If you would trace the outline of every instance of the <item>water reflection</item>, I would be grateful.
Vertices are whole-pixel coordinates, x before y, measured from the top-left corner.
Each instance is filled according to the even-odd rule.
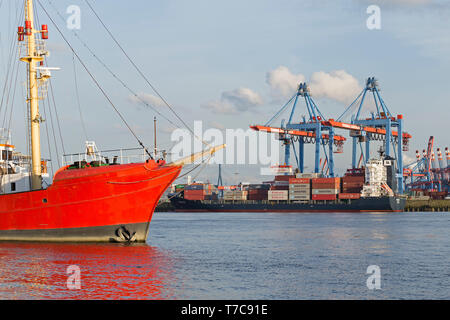
[[[167,299],[174,298],[171,285],[175,283],[173,268],[174,259],[167,253],[158,248],[143,244],[124,245],[120,244],[62,244],[40,243],[0,243],[0,299]],[[67,288],[67,280],[69,276],[66,272],[68,265],[78,265],[81,272],[81,290],[71,290]]]

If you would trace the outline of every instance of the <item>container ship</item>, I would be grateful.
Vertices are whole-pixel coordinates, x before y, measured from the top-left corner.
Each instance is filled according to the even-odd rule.
[[[236,186],[215,186],[210,184],[196,183],[172,186],[172,192],[169,196],[172,205],[176,211],[191,212],[400,212],[404,210],[406,202],[406,197],[395,195],[396,183],[394,163],[389,157],[369,160],[364,168],[348,169],[343,177],[324,177],[319,173],[299,173],[288,175],[276,175],[272,181],[256,184],[240,184]]]

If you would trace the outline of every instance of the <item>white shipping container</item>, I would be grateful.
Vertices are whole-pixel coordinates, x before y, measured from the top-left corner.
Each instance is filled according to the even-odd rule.
[[[296,188],[289,188],[290,191],[309,191],[312,189],[308,187],[309,188],[298,187],[294,187]]]
[[[289,185],[289,189],[309,189],[310,184],[308,183],[299,183],[297,184],[291,184]]]
[[[287,200],[288,198],[288,190],[269,190],[268,193],[268,200]]]
[[[310,196],[296,196],[294,197],[289,197],[289,200],[293,201],[294,200],[310,200]]]
[[[292,197],[310,197],[310,196],[309,192],[308,194],[289,194],[290,199]]]
[[[318,195],[325,194],[337,194],[339,193],[339,189],[312,189],[312,194]]]
[[[310,190],[297,190],[293,191],[289,190],[289,195],[297,195],[304,194],[308,195],[312,193],[308,191]]]
[[[318,178],[322,177],[322,174],[320,173],[297,173],[296,176],[296,178]]]

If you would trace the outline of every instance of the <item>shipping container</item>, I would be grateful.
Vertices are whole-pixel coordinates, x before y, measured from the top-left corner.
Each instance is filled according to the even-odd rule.
[[[248,190],[266,190],[270,189],[270,184],[251,184],[248,186]]]
[[[360,193],[341,193],[338,195],[339,199],[359,199],[361,197]]]
[[[313,200],[336,200],[336,194],[313,194],[311,198]]]
[[[362,188],[349,188],[345,189],[342,189],[342,193],[360,193],[362,190]]]
[[[340,178],[338,177],[331,177],[329,178],[316,178],[312,179],[312,183],[315,184],[325,184],[340,183]]]
[[[297,200],[311,200],[310,195],[299,195],[291,196],[290,194],[289,199],[290,201]]]
[[[359,186],[363,186],[365,183],[362,181],[358,182],[354,181],[350,182],[344,182],[343,181],[342,186],[352,187]]]
[[[308,184],[309,186],[311,179],[307,178],[293,178],[289,179],[289,181],[290,186],[292,184]]]
[[[322,174],[320,173],[297,173],[296,176],[296,178],[310,178],[308,179],[314,178],[318,178],[322,177]]]
[[[204,190],[184,190],[184,198],[188,200],[204,200],[205,195]]]
[[[278,185],[287,186],[289,185],[289,181],[273,181],[275,182],[271,185]]]
[[[295,175],[277,175],[274,180],[277,181],[289,181],[290,178],[295,178]]]
[[[324,194],[338,194],[339,192],[339,190],[337,189],[312,189],[312,193],[313,195]]]
[[[297,190],[289,190],[289,194],[309,194],[311,193],[309,189],[301,189]]]
[[[289,186],[289,190],[307,190],[311,189],[310,185],[308,184],[290,184]]]
[[[338,183],[321,183],[319,184],[313,184],[311,185],[312,189],[340,189],[340,184]]]
[[[288,191],[286,190],[269,190],[268,193],[268,200],[288,200]]]
[[[364,183],[365,179],[365,176],[344,176],[342,179],[343,182],[356,182],[363,181]]]
[[[273,185],[270,190],[289,190],[289,186],[287,185]]]
[[[263,195],[259,194],[258,195],[250,194],[248,196],[247,194],[247,199],[250,200],[267,200],[268,196],[267,194]]]
[[[203,190],[204,188],[205,187],[201,184],[190,184],[192,185],[187,185],[185,186],[185,190]]]

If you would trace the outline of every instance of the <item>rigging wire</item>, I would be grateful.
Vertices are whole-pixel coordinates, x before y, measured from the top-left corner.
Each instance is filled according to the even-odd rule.
[[[9,95],[11,88],[7,86],[8,80],[11,75],[11,67],[15,68],[14,67],[17,62],[18,64],[17,58],[18,52],[19,51],[14,49],[17,48],[17,44],[18,40],[17,37],[12,36],[10,40],[11,44],[10,43],[9,56],[9,61],[7,61],[5,82],[3,90],[2,97],[0,104],[0,113],[2,109],[5,96],[7,94]],[[16,14],[18,19],[17,23],[20,23],[20,21],[23,17],[23,12],[21,12],[17,10]],[[15,52],[15,54],[12,53]]]
[[[151,159],[153,159],[151,154],[142,142],[134,131],[130,126],[114,104],[108,95],[100,85],[96,79],[73,48],[61,31],[59,27],[51,17],[48,12],[39,0],[36,1],[42,9],[55,27],[63,39],[77,58],[77,59],[81,64],[85,70],[89,75],[95,84],[109,103],[113,108],[117,114],[135,138],[139,144],[144,150]]]
[[[75,57],[73,54],[72,58],[74,75],[74,80],[76,96],[77,104],[78,108],[83,131],[87,142],[87,140],[89,140],[84,120],[82,114],[81,106],[80,102],[78,86],[77,81],[77,77],[75,61]]]
[[[46,97],[48,104],[47,103],[49,113],[53,138],[55,146],[56,156],[58,167],[61,167],[60,162],[58,145],[54,127],[52,107],[52,101],[56,116],[56,120],[58,127],[59,136],[61,143],[62,149],[65,154],[64,146],[64,142],[61,129],[59,118],[57,110],[57,106],[55,101],[51,79],[50,78],[47,80],[50,86],[51,91],[50,92],[52,99],[50,101],[48,91]],[[34,14],[36,18],[37,24],[40,25],[39,16],[36,5],[34,8]],[[46,66],[48,66],[47,58],[48,57],[44,56],[44,61]],[[51,161],[52,168],[53,172],[53,163]],[[49,143],[49,135],[47,140]],[[46,115],[43,116],[47,119]],[[47,131],[48,136],[48,130]],[[47,127],[47,122],[46,125]],[[50,149],[49,150],[51,153]],[[51,159],[51,154],[50,157]],[[45,108],[45,104],[44,107]]]
[[[340,121],[344,116],[351,108],[359,99],[364,92],[366,90],[362,90],[360,93],[355,99],[345,110],[337,119],[337,121]]]
[[[159,92],[154,85],[152,85],[148,79],[126,52],[105,24],[91,5],[88,0],[84,0],[90,9],[97,18],[106,31],[123,53],[136,70],[150,87],[153,91],[163,102],[172,112],[185,127],[198,139],[207,146],[211,146],[206,141],[198,137],[194,132],[186,123],[176,112],[172,107],[162,96]]]
[[[63,154],[67,153],[65,151],[64,143],[62,135],[62,131],[61,129],[59,116],[57,106],[55,101],[54,92],[54,91],[51,78],[47,80],[49,81],[50,89],[49,91],[51,95],[52,100],[51,100],[53,103],[53,107],[55,112],[56,120],[57,126],[58,124],[59,137],[61,141],[62,148]]]
[[[296,97],[297,93],[290,98],[280,110],[276,113],[275,114],[265,125],[265,126],[269,126],[272,122],[273,121],[279,117],[283,111],[285,111],[286,108],[292,100]]]
[[[72,29],[73,34],[98,62],[111,74],[113,78],[114,78],[125,88],[138,100],[143,104],[152,110],[174,126],[178,128],[179,126],[165,116],[161,113],[154,107],[143,99],[133,90],[120,78],[113,72],[111,68],[104,63],[82,39],[74,29]],[[62,21],[65,22],[64,18],[58,10],[53,4],[50,0],[48,0],[49,3],[53,8]]]
[[[61,167],[58,147],[57,140],[55,132],[55,125],[54,125],[52,112],[51,105],[51,101],[49,95],[47,95],[47,102],[49,113],[51,128],[53,136],[54,143],[55,145],[55,149],[58,166],[58,168]],[[57,120],[55,121],[58,121],[58,117]],[[64,150],[63,153],[65,153]],[[59,126],[59,121],[58,124]]]
[[[48,150],[50,158],[51,160],[52,156],[51,145],[50,140],[50,136],[49,134],[47,121],[45,121],[45,127],[47,139]],[[44,101],[43,102],[43,110],[44,118],[47,119],[46,105]],[[52,177],[54,172],[53,161],[50,161],[52,175]]]

